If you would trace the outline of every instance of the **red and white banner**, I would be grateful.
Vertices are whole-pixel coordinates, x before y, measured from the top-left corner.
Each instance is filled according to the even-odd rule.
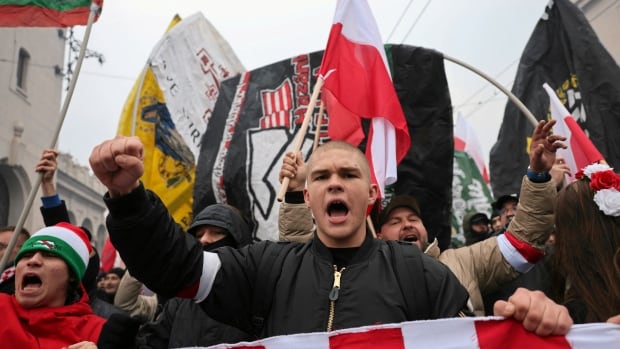
[[[343,140],[358,146],[365,136],[361,127],[361,118],[371,119],[371,124],[366,152],[374,177],[384,198],[384,186],[395,182],[397,178],[396,165],[404,158],[411,144],[406,120],[392,83],[389,67],[378,29],[366,0],[339,0],[332,27],[320,70],[320,75],[325,81],[322,92],[322,100],[326,106],[329,117],[329,135],[332,140]]]
[[[245,342],[232,345],[225,344],[208,347],[212,349],[224,349],[228,348],[243,349],[364,349],[378,348],[387,349],[443,349],[447,348],[480,349],[511,349],[534,348],[563,349],[584,349],[588,348],[605,349],[617,349],[620,345],[620,325],[601,323],[574,325],[566,336],[541,337],[524,329],[522,324],[513,320],[504,320],[494,317],[486,318],[461,318],[408,322],[397,324],[364,327],[321,333],[307,333],[285,336],[279,336],[253,342]]]
[[[568,149],[559,149],[556,153],[564,158],[571,171],[571,175],[566,179],[569,183],[575,180],[574,176],[577,171],[590,164],[604,160],[604,158],[562,103],[557,96],[554,90],[545,82],[543,87],[549,96],[550,100],[551,118],[557,121],[554,127],[554,133],[563,135],[567,138],[566,142]]]

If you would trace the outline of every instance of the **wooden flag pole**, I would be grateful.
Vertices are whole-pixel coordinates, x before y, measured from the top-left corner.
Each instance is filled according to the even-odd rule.
[[[314,152],[318,146],[320,134],[320,130],[322,122],[322,120],[324,112],[324,104],[325,103],[321,102],[319,110],[318,118],[316,126],[316,131],[314,139],[312,151]],[[377,238],[376,231],[374,225],[370,216],[367,216],[367,224],[372,234],[373,238]],[[289,180],[290,179],[286,178],[287,181]],[[288,186],[288,182],[287,182],[287,186]]]
[[[377,238],[376,231],[374,225],[370,216],[371,215],[368,215],[366,221],[367,221],[367,225],[370,230],[372,234],[373,238]]]
[[[60,117],[55,129],[51,143],[49,148],[55,148],[59,135],[61,129],[74,91],[81,68],[82,63],[85,57],[86,50],[95,16],[100,11],[100,7],[93,2],[91,5],[87,24],[83,40],[74,72],[69,85],[68,91],[63,103],[60,113]],[[22,229],[42,180],[42,174],[39,174],[34,182],[17,222],[15,228],[8,245],[5,253],[0,263],[0,271],[3,271],[7,263],[11,251],[14,247],[18,236],[18,232]]]
[[[300,151],[304,139],[306,135],[308,126],[313,114],[314,109],[317,103],[318,97],[322,87],[324,81],[323,78],[319,77],[314,87],[312,95],[310,100],[301,126],[294,144],[294,148],[292,150],[295,152]],[[284,177],[277,197],[278,202],[282,202],[290,181],[290,178]]]
[[[320,137],[320,129],[322,124],[322,120],[324,112],[324,104],[325,103],[321,102],[319,110],[318,119],[317,119],[315,136],[314,138],[312,151],[314,152],[318,146],[319,141]]]

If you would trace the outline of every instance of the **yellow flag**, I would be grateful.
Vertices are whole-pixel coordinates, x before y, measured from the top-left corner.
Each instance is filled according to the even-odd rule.
[[[193,155],[175,130],[168,111],[162,91],[151,68],[147,66],[132,89],[125,103],[118,126],[118,134],[128,136],[134,135],[139,137],[144,145],[144,162],[145,172],[141,179],[145,187],[155,192],[162,200],[175,220],[186,229],[191,221],[192,217],[192,196],[195,173],[195,163]],[[168,28],[169,30],[182,20],[179,16],[175,16]]]

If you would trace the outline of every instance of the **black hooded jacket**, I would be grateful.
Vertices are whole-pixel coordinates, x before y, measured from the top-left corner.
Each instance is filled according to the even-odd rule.
[[[189,299],[174,297],[166,302],[161,312],[154,321],[147,323],[140,328],[137,338],[137,347],[143,349],[155,349],[193,347],[204,347],[224,343],[234,343],[242,341],[249,341],[254,339],[251,335],[232,326],[217,321],[207,315],[200,305]],[[206,225],[216,226],[226,230],[228,235],[216,243],[205,246],[205,252],[222,246],[243,247],[251,242],[251,233],[247,225],[242,218],[233,207],[223,204],[213,204],[199,212],[188,229],[188,233],[195,235],[195,231],[198,227]]]
[[[208,225],[215,226],[226,230],[232,237],[237,245],[232,247],[242,247],[252,242],[252,237],[248,226],[243,218],[234,207],[224,204],[214,204],[208,206],[196,214],[192,222],[188,228],[188,232],[194,236],[196,235],[196,229],[201,226]]]

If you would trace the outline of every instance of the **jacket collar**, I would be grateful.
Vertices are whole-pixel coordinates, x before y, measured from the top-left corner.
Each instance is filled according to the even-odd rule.
[[[439,258],[439,256],[441,252],[439,247],[438,246],[438,240],[436,239],[434,239],[432,243],[428,245],[428,246],[424,252],[424,254],[425,254],[435,259]]]
[[[379,241],[373,237],[371,232],[367,229],[365,238],[362,244],[353,258],[350,264],[355,264],[360,262],[366,260],[368,256],[373,249],[373,246],[377,245]],[[329,248],[323,244],[321,240],[318,237],[316,230],[315,229],[314,235],[310,242],[311,246],[310,247],[313,252],[322,259],[329,262],[331,264],[333,264],[333,259],[332,254]]]

